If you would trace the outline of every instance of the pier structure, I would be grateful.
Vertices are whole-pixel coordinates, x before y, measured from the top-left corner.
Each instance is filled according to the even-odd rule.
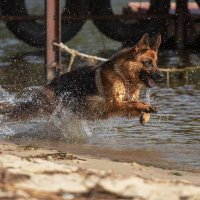
[[[66,0],[64,7],[64,9],[61,9],[61,0],[45,0],[45,11],[43,16],[37,16],[29,15],[26,7],[25,0],[0,0],[0,7],[1,11],[0,20],[4,21],[7,27],[16,37],[32,46],[43,48],[45,48],[46,53],[45,62],[45,67],[47,74],[47,80],[50,80],[57,75],[58,75],[61,70],[61,56],[60,49],[53,46],[54,42],[58,43],[62,42],[66,42],[73,38],[81,29],[86,20],[92,20],[98,30],[108,37],[118,41],[122,42],[125,47],[133,44],[139,40],[143,34],[147,32],[152,36],[161,33],[163,39],[161,48],[168,49],[177,49],[182,52],[186,49],[199,49],[200,45],[200,0],[195,0],[191,2],[188,0],[176,0],[174,3],[169,0],[149,0],[149,2],[144,2],[140,3],[136,2],[130,2],[120,15],[113,12],[111,0]],[[38,23],[38,21],[43,21],[46,23]]]

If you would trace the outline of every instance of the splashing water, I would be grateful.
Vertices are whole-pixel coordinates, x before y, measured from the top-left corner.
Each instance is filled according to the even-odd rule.
[[[15,95],[11,94],[5,90],[5,89],[0,86],[0,102],[5,102],[14,103],[15,101]]]
[[[58,105],[54,113],[48,118],[40,118],[25,122],[20,122],[4,121],[4,119],[1,115],[0,122],[1,127],[0,134],[2,136],[21,136],[29,136],[33,138],[43,138],[47,140],[55,137],[59,138],[63,137],[65,142],[74,144],[79,143],[84,143],[104,147],[120,149],[155,149],[164,154],[171,160],[181,164],[186,163],[198,168],[200,168],[200,161],[198,156],[200,152],[199,143],[200,139],[199,114],[199,105],[198,103],[200,99],[199,90],[192,86],[183,86],[179,87],[158,89],[160,88],[155,88],[146,91],[143,96],[144,101],[152,104],[161,105],[159,113],[152,116],[149,123],[144,126],[139,125],[137,117],[136,119],[115,118],[107,120],[93,122],[84,120],[80,120],[73,115],[68,109],[63,108],[62,104]],[[0,93],[1,101],[8,101],[12,103],[16,101],[15,94],[10,94],[0,87]],[[22,99],[30,97],[29,95],[21,97]],[[30,92],[34,91],[29,88]]]
[[[80,120],[68,109],[64,107],[63,106],[61,102],[57,107],[54,112],[51,116],[48,121],[48,126],[54,126],[55,129],[64,137],[73,143],[77,141],[83,140],[85,136],[83,127]]]
[[[37,118],[32,120],[26,121],[20,121],[16,122],[12,121],[8,121],[2,114],[0,117],[0,123],[1,127],[0,136],[9,136],[28,137],[53,138],[65,138],[66,141],[70,143],[79,143],[88,140],[88,137],[91,138],[95,135],[98,136],[102,135],[100,138],[104,135],[115,135],[117,132],[117,128],[115,128],[114,120],[98,121],[92,122],[85,120],[81,120],[76,117],[70,110],[65,107],[60,103],[56,108],[52,115],[49,117]],[[3,102],[15,103],[21,101],[31,101],[34,96],[41,90],[41,87],[29,87],[24,89],[20,95],[12,94],[8,93],[2,88],[0,88],[0,97]],[[17,95],[20,98],[16,98]]]
[[[146,91],[145,97],[146,103],[150,104],[151,102],[150,95],[151,97],[151,90],[148,88]]]

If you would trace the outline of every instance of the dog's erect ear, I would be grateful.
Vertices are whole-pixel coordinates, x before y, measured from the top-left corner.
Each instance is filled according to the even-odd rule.
[[[145,33],[140,40],[136,45],[136,48],[138,51],[148,49],[149,48],[149,44],[150,40],[149,35],[148,33]]]
[[[155,51],[158,51],[158,49],[161,43],[161,35],[159,35],[161,34],[157,35],[153,41],[153,43],[151,45],[151,49]]]

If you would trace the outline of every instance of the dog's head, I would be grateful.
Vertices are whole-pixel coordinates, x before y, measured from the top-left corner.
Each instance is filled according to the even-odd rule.
[[[157,59],[158,49],[160,45],[161,41],[161,36],[159,35],[150,40],[148,33],[144,34],[140,41],[133,47],[128,49],[123,52],[121,58],[125,58],[121,60],[121,70],[128,80],[131,82],[139,84],[143,84],[147,87],[152,87],[158,82],[162,81],[164,77],[163,73],[160,71],[157,65]]]
[[[137,56],[136,54],[136,59],[139,64],[140,74],[140,80],[148,87],[152,87],[156,84],[154,83],[160,82],[163,80],[164,76],[162,72],[159,69],[157,65],[157,59],[158,49],[160,45],[161,41],[161,36],[159,35],[154,38],[152,42],[150,42],[150,39],[148,34],[145,34],[139,42],[136,47],[138,50],[139,54]]]

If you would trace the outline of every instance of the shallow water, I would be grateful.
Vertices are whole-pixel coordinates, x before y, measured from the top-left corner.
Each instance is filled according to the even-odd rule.
[[[136,160],[143,163],[161,165],[158,163],[162,161],[162,165],[173,166],[189,169],[200,169],[200,95],[199,91],[200,87],[200,70],[193,70],[186,74],[182,73],[170,74],[169,86],[165,83],[150,90],[150,99],[145,97],[150,103],[158,105],[160,109],[159,113],[153,115],[148,125],[142,126],[138,123],[138,119],[129,120],[124,118],[116,118],[108,120],[94,122],[82,121],[72,118],[68,110],[60,110],[59,104],[56,112],[49,118],[41,118],[26,122],[22,122],[6,121],[2,115],[0,119],[0,134],[2,138],[7,138],[29,143],[52,146],[66,150],[73,144],[71,149],[76,148],[76,152],[80,153],[85,152],[85,148],[90,149],[85,153],[90,154],[113,158],[117,160],[125,160],[131,162]],[[38,49],[29,46],[19,41],[6,29],[4,24],[0,22],[0,86],[0,101],[15,101],[15,94],[25,88],[32,86],[40,86],[44,84],[44,61],[43,52]],[[109,39],[99,33],[91,22],[87,22],[81,31],[68,45],[81,51],[93,54],[101,54],[119,48],[120,44]],[[183,54],[173,51],[164,51],[159,54],[160,62],[160,66],[167,68],[184,66],[189,67],[200,66],[200,58],[198,53],[191,52]],[[38,5],[29,5],[32,10]]]

